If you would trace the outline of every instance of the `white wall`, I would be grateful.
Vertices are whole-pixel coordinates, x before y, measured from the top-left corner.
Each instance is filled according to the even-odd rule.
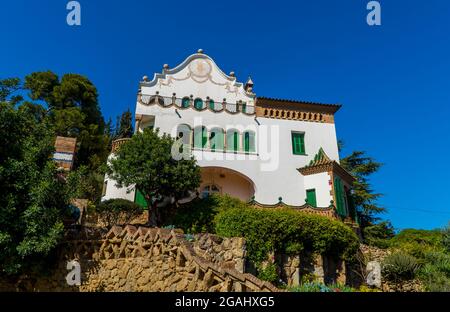
[[[316,174],[312,175],[304,176],[305,197],[306,199],[306,190],[311,189],[316,189],[316,198],[318,207],[327,207],[330,205],[330,201],[333,199],[330,193],[331,187],[329,184],[330,178],[329,174],[326,172]]]
[[[135,194],[134,186],[130,186],[129,188],[120,188],[116,187],[116,181],[108,177],[108,175],[105,175],[105,180],[107,183],[106,191],[104,196],[102,197],[102,201],[110,199],[121,198],[126,199],[134,202]],[[108,163],[113,156],[114,158],[114,155],[110,155],[108,158]]]

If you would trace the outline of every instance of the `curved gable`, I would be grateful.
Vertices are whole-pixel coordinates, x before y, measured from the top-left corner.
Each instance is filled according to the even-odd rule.
[[[244,88],[243,83],[237,81],[236,77],[227,75],[219,68],[212,58],[205,54],[201,53],[197,53],[190,56],[184,61],[173,69],[164,68],[162,73],[157,73],[151,81],[144,81],[140,83],[142,95],[153,95],[157,92],[162,96],[172,97],[175,92],[177,98],[188,96],[205,99],[208,97],[216,101],[223,101],[225,98],[228,103],[240,101],[253,105],[255,100],[255,94],[247,92]]]

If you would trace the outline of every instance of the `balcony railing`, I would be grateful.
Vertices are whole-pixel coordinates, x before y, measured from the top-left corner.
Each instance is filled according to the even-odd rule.
[[[113,141],[112,144],[112,153],[116,153],[119,149],[121,145],[122,145],[126,142],[130,140],[130,138],[121,138],[123,139],[118,139]]]
[[[157,104],[163,107],[168,107],[175,106],[182,109],[192,108],[196,110],[201,111],[208,110],[214,112],[221,112],[225,111],[232,114],[236,114],[240,112],[247,115],[255,115],[255,107],[244,102],[240,101],[237,103],[229,103],[224,101],[218,102],[208,98],[207,99],[203,99],[191,97],[178,98],[174,96],[172,97],[168,97],[157,95],[139,95],[139,102],[144,105],[152,105]]]

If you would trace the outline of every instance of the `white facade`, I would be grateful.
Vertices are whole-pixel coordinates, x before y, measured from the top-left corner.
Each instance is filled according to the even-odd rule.
[[[331,161],[339,162],[339,156],[334,122],[315,121],[290,118],[269,118],[263,114],[257,97],[252,91],[252,81],[246,84],[238,83],[235,77],[224,74],[210,57],[200,52],[188,57],[183,63],[173,69],[165,68],[161,74],[156,74],[150,82],[145,76],[140,85],[140,92],[136,106],[136,131],[140,131],[149,126],[160,129],[160,133],[167,133],[174,137],[185,131],[181,140],[192,145],[194,128],[205,127],[207,131],[207,144],[200,148],[194,144],[193,153],[202,169],[202,182],[199,192],[205,191],[214,185],[215,191],[226,193],[247,201],[253,199],[259,203],[269,205],[278,203],[281,199],[284,204],[295,206],[305,205],[306,191],[314,189],[317,207],[328,207],[333,199],[332,178],[329,172],[320,172],[316,174],[302,175],[298,169],[309,165],[321,148]],[[103,199],[118,198],[134,199],[134,189],[130,193],[116,187],[114,182],[107,179],[106,192]],[[301,156],[293,154],[292,132],[304,134],[304,152]],[[220,145],[212,152],[211,133],[219,130],[223,130],[223,151]],[[234,151],[234,143],[226,132],[238,130],[239,145],[238,151]],[[307,107],[312,107],[313,112],[319,111],[323,106],[306,103]],[[220,133],[214,138],[222,141]],[[255,148],[249,147],[252,143],[254,137]],[[287,103],[295,110],[297,105]],[[215,101],[213,106],[209,107],[211,101]],[[248,144],[245,152],[244,141]],[[245,135],[246,130],[251,134]],[[183,104],[191,106],[185,108]]]

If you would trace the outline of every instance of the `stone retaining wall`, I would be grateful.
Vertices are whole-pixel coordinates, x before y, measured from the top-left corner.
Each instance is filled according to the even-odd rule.
[[[240,272],[236,268],[240,269],[246,252],[242,252],[243,243],[241,239],[231,239],[219,240],[213,236],[201,236],[195,244],[186,240],[183,234],[174,230],[169,230],[156,228],[136,227],[128,225],[124,227],[115,226],[101,239],[85,239],[67,241],[66,246],[62,247],[59,265],[50,277],[37,277],[24,276],[15,282],[1,281],[0,290],[39,291],[280,291],[270,283],[259,280],[252,275]],[[66,277],[69,272],[66,267],[67,262],[75,259],[80,262],[81,268],[81,286],[69,286],[66,281]],[[233,256],[230,260],[230,252]]]

